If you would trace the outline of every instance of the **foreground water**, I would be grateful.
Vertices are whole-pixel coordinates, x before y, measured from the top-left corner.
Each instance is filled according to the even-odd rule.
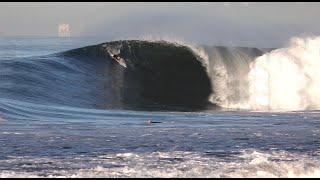
[[[46,103],[25,97],[6,96],[8,93],[6,87],[0,87],[0,133],[0,177],[320,177],[320,111],[272,112],[260,112],[221,110],[211,110],[196,112],[148,111],[114,110],[76,107]],[[9,61],[13,58],[20,58],[45,55],[91,44],[98,43],[97,39],[89,38],[73,38],[69,39],[47,38],[1,38],[0,43],[0,63]],[[5,86],[8,81],[6,74],[0,72],[0,85]]]

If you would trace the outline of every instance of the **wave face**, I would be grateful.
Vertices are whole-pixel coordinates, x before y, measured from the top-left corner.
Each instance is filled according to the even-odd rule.
[[[1,82],[1,91],[2,97],[8,97],[13,99],[44,104],[52,103],[55,104],[91,108],[150,108],[154,107],[159,108],[171,107],[194,108],[201,108],[209,104],[209,97],[212,91],[211,83],[205,67],[200,56],[193,52],[189,47],[177,44],[165,42],[153,42],[129,40],[127,41],[117,41],[100,44],[72,50],[47,56],[27,58],[23,58],[2,62],[3,74]],[[121,66],[112,56],[115,54],[125,61],[126,67]]]
[[[83,48],[70,51],[63,53],[64,56],[82,59],[89,62],[95,61],[105,62],[103,68],[105,73],[104,76],[107,81],[109,86],[105,86],[105,92],[111,96],[115,97],[117,102],[123,105],[138,106],[140,107],[154,105],[189,107],[202,107],[208,104],[208,98],[211,92],[211,83],[199,56],[196,55],[191,49],[186,46],[164,42],[158,42],[136,41],[132,40],[130,41],[117,41]],[[122,66],[111,56],[115,54],[125,62],[126,67]]]

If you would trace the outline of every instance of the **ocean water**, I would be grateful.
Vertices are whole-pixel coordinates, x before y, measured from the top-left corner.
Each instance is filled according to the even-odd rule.
[[[0,39],[0,177],[162,177],[320,177],[320,111],[314,110],[282,111],[256,111],[227,108],[179,109],[145,108],[146,103],[140,108],[125,107],[114,102],[114,96],[121,96],[108,90],[111,94],[105,93],[105,85],[112,85],[110,81],[104,82],[105,77],[119,75],[118,70],[104,75],[92,57],[79,62],[77,57],[61,57],[54,54],[90,45],[98,44],[109,40],[94,38],[65,38],[7,37]],[[232,58],[228,57],[227,60],[232,62]],[[122,87],[120,83],[115,89]],[[223,50],[218,49],[221,55]]]

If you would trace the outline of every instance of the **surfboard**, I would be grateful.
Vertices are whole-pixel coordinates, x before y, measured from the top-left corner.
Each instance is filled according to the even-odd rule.
[[[127,68],[126,64],[124,60],[125,59],[120,58],[119,61],[117,58],[116,60],[120,65],[126,68]]]

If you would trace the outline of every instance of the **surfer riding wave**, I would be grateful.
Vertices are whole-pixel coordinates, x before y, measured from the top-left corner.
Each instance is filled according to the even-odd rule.
[[[126,68],[127,68],[125,61],[125,60],[118,55],[117,54],[113,54],[113,56],[111,53],[111,57],[122,66]]]

